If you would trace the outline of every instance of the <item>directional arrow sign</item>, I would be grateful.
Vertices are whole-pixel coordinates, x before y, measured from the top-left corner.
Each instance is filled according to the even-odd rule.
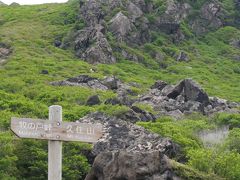
[[[45,140],[68,141],[77,141],[94,143],[98,141],[98,139],[100,139],[102,135],[102,129],[103,129],[101,124],[89,124],[85,123],[65,122],[54,122],[46,120],[37,119],[19,118],[12,118],[11,121],[11,129],[18,137],[23,138],[45,139]]]

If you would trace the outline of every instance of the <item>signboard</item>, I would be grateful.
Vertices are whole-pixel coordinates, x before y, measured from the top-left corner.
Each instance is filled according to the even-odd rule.
[[[94,143],[98,141],[98,139],[100,139],[102,135],[102,125],[100,124],[89,124],[85,123],[67,122],[56,122],[45,120],[38,119],[20,118],[12,118],[11,121],[11,129],[18,137],[23,138],[30,138],[47,140],[66,141],[77,141]]]
[[[103,133],[102,130],[103,128],[101,124],[93,124],[70,122],[62,122],[62,107],[57,105],[49,106],[49,120],[36,119],[22,118],[11,118],[11,129],[18,137],[23,138],[32,138],[37,139],[48,140],[48,180],[62,180],[62,141],[79,141],[83,142],[94,143],[98,141],[101,137]]]

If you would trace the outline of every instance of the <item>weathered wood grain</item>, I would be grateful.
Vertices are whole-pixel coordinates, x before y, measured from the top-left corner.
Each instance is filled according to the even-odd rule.
[[[67,122],[51,122],[47,120],[36,119],[22,118],[12,118],[11,121],[11,129],[18,137],[22,138],[26,138],[43,139],[47,140],[70,141],[77,141],[93,143],[97,142],[100,137],[101,139],[102,133],[102,125],[100,124],[89,124],[85,123]]]

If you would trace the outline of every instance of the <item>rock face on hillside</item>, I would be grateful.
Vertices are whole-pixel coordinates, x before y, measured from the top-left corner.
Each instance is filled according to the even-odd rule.
[[[5,44],[0,42],[0,63],[4,61],[11,53],[12,51],[10,47],[11,46],[9,46]]]
[[[82,29],[78,30],[74,33],[72,41],[70,44],[73,44],[76,54],[79,58],[83,59],[92,64],[99,63],[107,63],[105,64],[115,63],[117,59],[116,52],[117,52],[124,58],[138,62],[141,62],[142,58],[138,56],[133,52],[121,46],[121,43],[125,43],[130,47],[142,46],[146,43],[151,43],[154,39],[154,34],[163,33],[167,34],[174,43],[178,43],[185,39],[184,29],[181,26],[184,21],[196,35],[201,35],[210,31],[215,30],[225,25],[226,13],[218,0],[205,1],[205,3],[198,3],[202,6],[196,8],[194,2],[173,0],[163,1],[160,4],[152,0],[147,1],[141,0],[136,0],[132,1],[128,0],[80,0],[79,18],[87,25]],[[240,3],[236,0],[236,8]],[[70,42],[65,42],[62,46],[63,47]],[[182,57],[178,60],[181,61]]]
[[[105,90],[111,90],[117,93],[117,97],[108,99],[104,102],[105,104],[120,105],[124,105],[129,106],[130,110],[120,115],[119,118],[126,119],[130,119],[134,123],[138,121],[153,121],[159,116],[165,115],[169,115],[177,119],[182,117],[187,114],[191,114],[195,112],[201,113],[205,115],[209,115],[218,112],[226,112],[237,113],[238,111],[237,109],[240,105],[236,103],[225,100],[215,97],[209,97],[207,93],[194,81],[191,79],[185,79],[181,81],[175,85],[171,85],[165,82],[160,80],[155,82],[151,87],[147,93],[143,94],[135,94],[132,90],[132,85],[121,82],[117,77],[113,76],[106,77],[102,79],[93,78],[87,75],[80,75],[80,76],[57,82],[52,82],[51,85],[64,86],[75,86],[86,87],[94,89]],[[151,106],[158,114],[154,115],[151,113],[139,108],[135,104],[137,103],[146,104]]]
[[[102,153],[98,156],[96,158],[94,162],[93,166],[91,170],[85,179],[86,180],[111,180],[116,179],[123,180],[155,180],[160,179],[158,180],[181,179],[175,175],[171,166],[169,159],[165,155],[158,151],[150,152],[145,152],[131,153],[123,151],[118,151],[116,152],[110,152]]]
[[[215,30],[223,26],[224,22],[223,20],[224,14],[221,7],[220,3],[219,3],[216,1],[207,1],[203,6],[200,11],[200,13],[199,18],[195,19],[192,25],[193,30],[198,34],[202,34],[207,32],[211,30]]]
[[[6,6],[6,4],[1,1],[0,2],[0,6]]]

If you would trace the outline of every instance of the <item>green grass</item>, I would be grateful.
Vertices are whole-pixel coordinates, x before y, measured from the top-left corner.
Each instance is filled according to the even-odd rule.
[[[43,164],[45,158],[46,144],[33,141],[24,141],[16,140],[9,131],[10,120],[11,116],[38,118],[48,118],[48,106],[58,104],[63,106],[64,121],[74,121],[91,112],[100,111],[112,115],[117,115],[128,110],[125,106],[98,105],[91,107],[85,105],[87,98],[94,94],[98,94],[102,102],[109,98],[117,95],[111,91],[102,91],[78,87],[61,87],[51,86],[49,82],[61,80],[83,74],[101,78],[107,75],[115,75],[125,82],[137,82],[141,86],[132,90],[140,93],[144,92],[157,80],[162,80],[172,83],[176,83],[181,79],[190,77],[197,81],[211,96],[218,96],[233,101],[240,102],[240,62],[235,60],[233,56],[240,56],[239,49],[235,48],[230,45],[231,40],[240,35],[240,30],[233,27],[225,27],[200,38],[194,36],[186,24],[182,24],[183,32],[188,36],[186,40],[177,45],[173,44],[170,37],[160,33],[155,33],[153,42],[134,49],[129,47],[125,44],[121,46],[129,51],[144,58],[142,62],[136,63],[122,58],[116,64],[106,65],[102,64],[96,65],[91,65],[75,57],[72,49],[63,50],[54,46],[54,40],[64,38],[73,29],[84,25],[81,20],[76,20],[78,9],[77,1],[71,1],[65,4],[52,4],[28,6],[0,7],[0,41],[12,46],[13,52],[4,64],[0,66],[0,147],[4,146],[0,153],[0,174],[4,171],[4,176],[10,179],[23,179],[27,172],[19,172],[21,164],[19,159],[24,159],[26,167],[32,167],[28,173],[38,172],[39,179],[45,179],[46,172],[39,172],[39,168],[23,157],[29,155],[41,167],[46,168]],[[166,117],[165,122],[147,123],[141,125],[165,136],[171,137],[187,149],[191,147],[200,148],[201,144],[193,134],[194,128],[202,129],[211,127],[205,120],[186,120],[179,122],[170,121]],[[90,149],[79,143],[74,143],[69,150],[74,153],[66,155],[66,164],[64,174],[64,178],[76,178],[79,171],[79,179],[87,172],[89,167],[84,156],[78,156],[80,152],[75,149]],[[190,62],[176,62],[175,59],[180,51],[188,52]],[[154,60],[149,52],[160,52],[165,59],[159,62]],[[165,7],[163,1],[154,1],[161,6],[157,13],[161,14]],[[155,113],[150,107],[138,104],[138,106]],[[79,169],[74,169],[76,165],[81,162],[85,164]],[[226,1],[221,2],[231,9],[231,5]],[[48,70],[49,74],[41,74],[41,70]],[[16,153],[20,148],[22,153]],[[91,69],[97,70],[92,74]],[[35,153],[40,154],[36,159]],[[23,147],[30,148],[25,151]],[[76,156],[75,160],[70,157]],[[38,149],[32,147],[37,145]],[[29,151],[33,149],[33,154]],[[199,7],[197,3],[195,8]]]

